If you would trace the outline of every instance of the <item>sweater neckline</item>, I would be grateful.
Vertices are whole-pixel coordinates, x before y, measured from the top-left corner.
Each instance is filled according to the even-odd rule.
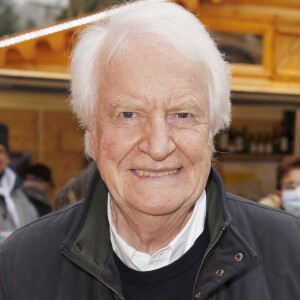
[[[178,274],[183,273],[199,260],[201,256],[201,260],[208,245],[210,241],[207,218],[206,217],[204,230],[200,236],[196,240],[192,247],[183,255],[178,259],[172,263],[164,267],[155,270],[147,271],[138,271],[130,268],[124,264],[113,250],[111,249],[121,278],[126,278],[127,281],[140,282],[147,282],[149,283],[159,281],[178,276]]]

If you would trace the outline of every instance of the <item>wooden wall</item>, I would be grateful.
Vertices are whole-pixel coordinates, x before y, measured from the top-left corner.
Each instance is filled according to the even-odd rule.
[[[232,64],[232,75],[231,88],[236,91],[247,91],[290,94],[300,94],[300,1],[288,0],[195,0],[179,0],[178,2],[195,13],[202,22],[206,25],[209,30],[237,33],[247,33],[261,35],[263,38],[263,52],[262,63],[258,65]]]

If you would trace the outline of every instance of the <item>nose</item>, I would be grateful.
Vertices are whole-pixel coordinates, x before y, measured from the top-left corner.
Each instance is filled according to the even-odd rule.
[[[161,118],[152,119],[148,120],[143,129],[144,129],[143,136],[141,140],[138,145],[139,151],[143,152],[150,156],[154,160],[158,161],[162,161],[175,151],[176,147],[171,135],[171,130],[166,122],[165,118],[161,117]]]

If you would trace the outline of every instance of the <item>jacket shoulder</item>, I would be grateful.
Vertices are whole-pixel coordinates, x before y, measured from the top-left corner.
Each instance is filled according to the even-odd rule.
[[[53,274],[60,274],[64,263],[61,251],[61,245],[72,227],[78,225],[77,221],[80,216],[83,206],[81,201],[73,205],[54,212],[44,216],[12,233],[4,242],[0,244],[0,299],[54,299],[54,297],[45,298],[40,295],[49,294],[53,291],[53,286],[56,281],[53,278]],[[27,296],[32,294],[32,298]],[[21,294],[28,295],[23,297]]]
[[[257,229],[263,231],[268,229],[272,231],[276,231],[278,235],[279,233],[285,233],[287,229],[292,227],[300,232],[300,218],[278,209],[264,205],[252,200],[247,199],[228,193],[227,192],[228,208],[231,216],[234,222],[238,222],[239,224],[243,224],[248,223],[253,229],[253,230]]]
[[[284,211],[263,205],[253,201],[229,194],[228,196],[228,209],[232,218],[231,223],[252,250],[256,257],[255,268],[257,271],[255,277],[259,276],[261,271],[261,281],[272,292],[272,299],[296,299],[299,295],[299,280],[298,271],[300,267],[299,251],[300,247],[300,219]]]
[[[32,245],[36,244],[40,248],[44,246],[45,247],[56,244],[58,245],[62,242],[66,235],[70,230],[71,226],[74,225],[82,210],[83,202],[79,200],[79,202],[48,214],[21,228],[12,233],[0,246],[6,248],[6,252],[11,253],[15,251],[20,248],[24,250],[32,248]],[[22,253],[26,253],[26,251],[22,251]]]

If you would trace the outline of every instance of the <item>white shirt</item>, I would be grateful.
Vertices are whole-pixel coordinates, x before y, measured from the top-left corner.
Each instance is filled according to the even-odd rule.
[[[14,201],[11,197],[11,193],[13,190],[16,180],[17,176],[15,172],[9,167],[5,165],[3,172],[3,174],[0,180],[0,195],[2,195],[9,215],[10,215],[13,221],[16,228],[18,228],[21,226],[20,222],[20,218]]]
[[[191,248],[195,241],[201,234],[203,232],[206,214],[206,193],[205,190],[195,204],[191,217],[185,226],[170,243],[169,245],[159,250],[152,255],[138,251],[126,243],[117,232],[112,218],[111,201],[110,194],[108,194],[108,203],[107,207],[108,219],[110,226],[110,237],[113,249],[122,262],[132,269],[140,271],[148,271],[157,269],[168,265],[178,259]]]

